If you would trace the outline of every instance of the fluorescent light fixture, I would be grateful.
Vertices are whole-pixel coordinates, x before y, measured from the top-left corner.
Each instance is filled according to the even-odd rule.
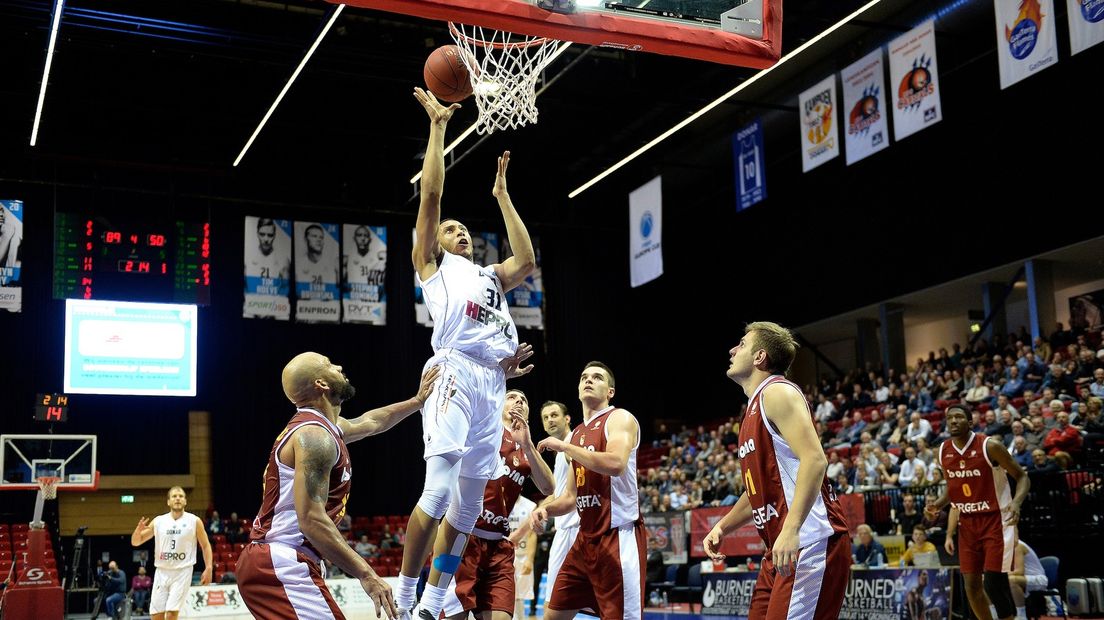
[[[64,0],[57,0],[54,8],[48,47],[40,90],[37,102],[30,142],[30,146],[36,146],[42,111],[52,63],[56,41],[63,10]]]
[[[345,7],[343,3],[336,7],[333,14],[308,51],[262,119],[233,163],[234,167],[238,166],[244,156],[290,88],[317,49],[324,38]]]
[[[444,149],[443,154],[446,155],[453,150],[470,135],[475,132],[478,125],[478,121],[469,127]],[[548,60],[548,66],[565,52],[573,44],[570,42],[562,42],[559,47]],[[422,176],[422,172],[420,171],[410,179],[409,183],[414,184],[418,182]],[[539,96],[544,91],[544,87],[535,94]],[[499,87],[495,84],[495,91]]]
[[[880,0],[872,0],[791,52],[783,56],[777,63],[759,72],[666,131],[601,173],[569,193],[569,199],[577,196],[627,164],[639,156],[756,82],[788,61],[799,55],[818,42],[880,2]]]

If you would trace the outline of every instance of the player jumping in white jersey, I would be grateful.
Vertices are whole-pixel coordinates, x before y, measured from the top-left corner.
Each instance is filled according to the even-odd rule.
[[[479,517],[486,482],[496,474],[502,427],[499,417],[505,396],[506,366],[512,364],[518,374],[526,374],[532,367],[518,368],[515,357],[519,352],[517,334],[504,297],[535,269],[536,259],[531,239],[508,194],[506,176],[510,152],[501,155],[492,193],[500,208],[514,256],[498,264],[482,266],[473,265],[471,238],[466,227],[454,219],[440,220],[444,175],[443,143],[447,123],[459,105],[442,106],[433,95],[417,87],[414,94],[430,118],[430,134],[424,163],[412,261],[430,313],[434,321],[432,344],[435,354],[426,365],[441,365],[441,376],[422,411],[427,470],[423,493],[409,520],[396,603],[403,615],[413,607],[418,577],[432,542],[433,561],[419,614],[437,620],[448,585],[461,562],[467,538]]]
[[[152,522],[142,517],[131,537],[132,546],[138,547],[153,538],[155,542],[154,564],[156,569],[149,607],[153,620],[175,620],[184,604],[191,583],[197,544],[202,548],[205,566],[201,579],[201,585],[207,585],[211,582],[214,563],[212,549],[202,520],[195,515],[184,511],[187,504],[186,494],[183,488],[176,486],[169,489],[167,503],[171,512],[155,517]]]

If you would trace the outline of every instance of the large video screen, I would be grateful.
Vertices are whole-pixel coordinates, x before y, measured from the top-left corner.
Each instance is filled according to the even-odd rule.
[[[197,388],[197,305],[187,305],[68,299],[66,303],[65,338],[64,389],[66,393],[180,396],[195,396]]]

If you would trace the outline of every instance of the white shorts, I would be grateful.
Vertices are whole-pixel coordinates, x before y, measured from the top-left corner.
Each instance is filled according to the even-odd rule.
[[[557,530],[549,549],[547,572],[545,601],[549,599],[554,588],[556,577],[569,551],[574,544],[579,531],[579,526]]]
[[[516,571],[515,576],[515,599],[522,600],[529,600],[534,598],[534,576],[532,572],[528,574],[522,574]]]
[[[163,613],[167,611],[178,612],[183,609],[189,588],[191,584],[193,572],[193,566],[173,569],[165,568],[157,568],[155,572],[148,610],[152,614]]]
[[[488,365],[453,349],[443,349],[426,362],[425,369],[435,365],[441,365],[441,373],[422,409],[423,439],[425,445],[424,458],[439,455],[454,454],[462,458],[460,474],[463,477],[488,480],[495,477],[498,469],[502,434],[501,412],[505,397],[505,377],[501,367]]]

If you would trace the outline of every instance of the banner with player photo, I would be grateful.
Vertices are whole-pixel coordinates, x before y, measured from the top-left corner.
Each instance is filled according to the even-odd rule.
[[[288,220],[282,220],[264,217],[246,216],[244,228],[244,266],[245,284],[243,314],[244,318],[275,318],[279,320],[289,320],[291,307],[289,298],[291,275],[292,236],[292,223]]]
[[[21,312],[21,250],[23,235],[23,219],[24,207],[21,200],[0,200],[0,309],[12,312]]]
[[[386,296],[385,285],[387,246],[387,227],[345,223],[343,227],[342,242],[342,299],[343,321],[349,323],[364,323],[378,325],[386,325]]]
[[[1071,42],[1071,53],[1076,54],[1104,41],[1104,0],[1067,0],[1067,9]]]
[[[994,0],[996,22],[997,50],[1000,80],[1002,90],[1058,62],[1057,40],[1053,0]]]
[[[297,322],[321,323],[335,323],[340,321],[339,261],[340,255],[338,224],[295,221],[294,226],[295,283],[296,303],[295,317]]]
[[[533,273],[526,277],[524,281],[512,290],[506,293],[507,303],[512,317],[517,327],[543,330],[543,285],[541,275],[541,255],[539,243],[539,239],[534,237],[532,241],[537,261],[537,266]],[[502,261],[513,255],[506,236],[503,236],[502,249]]]
[[[889,42],[890,87],[895,89],[893,102],[894,140],[899,142],[906,137],[937,123],[942,119],[940,87],[934,32],[934,21],[929,21]]]
[[[646,531],[647,548],[649,552],[655,550],[662,552],[664,564],[687,564],[687,531],[686,524],[687,514],[684,510],[674,512],[652,513],[642,515]]]
[[[838,121],[835,73],[820,82],[799,95],[799,113],[801,117],[800,129],[803,172],[807,172],[838,156],[840,151],[840,145],[838,137]]]
[[[886,99],[882,49],[880,47],[841,71],[843,87],[843,109],[846,116],[846,134],[845,138],[846,164],[850,165],[884,149],[889,146],[888,121],[884,106]]]
[[[691,557],[698,558],[706,557],[702,542],[718,521],[730,512],[730,507],[695,508],[691,513],[690,536],[692,545],[690,552]],[[763,554],[765,546],[755,527],[749,524],[737,530],[722,540],[721,547],[721,553],[730,556],[758,556]]]

